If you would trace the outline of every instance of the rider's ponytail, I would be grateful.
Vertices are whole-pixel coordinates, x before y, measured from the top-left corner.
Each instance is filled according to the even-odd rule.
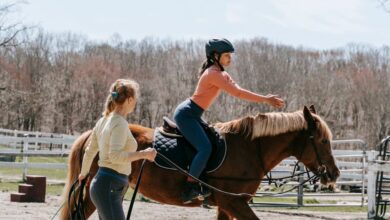
[[[199,76],[199,77],[202,76],[202,75],[206,69],[207,69],[211,66],[215,64],[216,64],[220,67],[221,71],[225,71],[224,70],[223,66],[219,63],[219,59],[220,55],[218,54],[217,53],[218,58],[217,62],[214,58],[208,57],[207,58],[203,63],[200,69]]]

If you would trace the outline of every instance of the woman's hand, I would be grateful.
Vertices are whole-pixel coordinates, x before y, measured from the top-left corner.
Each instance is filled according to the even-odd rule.
[[[153,162],[154,161],[157,154],[157,151],[153,148],[148,148],[139,152],[142,152],[144,155],[143,159],[146,159],[150,161],[151,162]]]
[[[277,95],[267,94],[269,95],[265,96],[265,102],[272,106],[277,108],[281,108],[284,107],[284,103],[283,99],[282,99]]]
[[[84,180],[86,176],[80,174],[78,178],[79,184],[81,184],[82,180]]]

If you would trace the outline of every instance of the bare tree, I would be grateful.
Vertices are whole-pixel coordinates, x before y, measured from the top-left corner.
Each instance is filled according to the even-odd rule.
[[[16,6],[22,2],[10,3],[6,3],[2,2],[4,3],[0,3],[0,47],[10,47],[18,45],[17,36],[21,33],[25,31],[30,28],[17,21],[11,21],[7,20],[11,17],[10,15],[16,10]]]
[[[386,12],[390,13],[390,1],[388,0],[378,0],[380,4],[380,5]]]
[[[141,41],[132,40],[111,44],[90,42],[77,35],[52,35],[42,32],[37,35],[30,36],[26,43],[10,48],[0,47],[0,84],[7,85],[7,89],[0,92],[0,127],[15,129],[25,129],[64,133],[79,133],[91,128],[101,114],[109,86],[116,78],[132,78],[140,83],[141,95],[135,113],[130,116],[129,121],[151,127],[160,126],[163,115],[171,116],[177,104],[190,96],[195,89],[198,79],[198,70],[204,57],[203,41],[176,41],[152,39],[145,39]],[[281,95],[286,101],[286,108],[281,111],[292,111],[301,109],[305,105],[314,104],[333,132],[335,139],[344,138],[361,138],[373,147],[382,138],[390,134],[390,106],[388,102],[390,95],[390,47],[372,48],[357,44],[335,50],[320,51],[273,44],[264,39],[253,39],[234,42],[237,49],[237,56],[232,66],[226,69],[241,87],[263,94],[274,93]],[[210,111],[206,111],[204,119],[210,122],[225,121],[244,116],[276,110],[265,105],[246,102],[222,93]]]

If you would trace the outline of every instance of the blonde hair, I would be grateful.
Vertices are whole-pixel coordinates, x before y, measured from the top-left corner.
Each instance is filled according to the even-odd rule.
[[[115,108],[115,106],[121,105],[129,98],[131,98],[138,99],[139,95],[139,87],[138,83],[132,80],[128,79],[117,79],[110,87],[109,94],[106,99],[105,107],[104,109],[103,116],[108,116]]]
[[[214,126],[224,133],[236,133],[241,134],[251,139],[254,139],[258,137],[271,136],[275,136],[279,134],[288,132],[297,131],[303,129],[307,129],[307,123],[305,119],[302,111],[298,111],[290,113],[275,112],[260,114],[255,115],[257,116],[249,116],[239,119],[228,122],[215,124]],[[322,135],[327,138],[332,139],[332,134],[326,123],[318,116],[314,114],[311,115],[316,119],[318,128],[322,131]]]

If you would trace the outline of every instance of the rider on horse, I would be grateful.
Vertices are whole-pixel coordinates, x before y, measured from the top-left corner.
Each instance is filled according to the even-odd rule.
[[[223,69],[231,64],[231,55],[234,51],[233,44],[226,39],[212,39],[207,42],[205,47],[206,51],[206,61],[204,62],[200,71],[200,75],[196,90],[192,96],[180,104],[179,104],[174,113],[174,118],[181,133],[197,151],[197,152],[190,166],[190,174],[196,178],[200,177],[207,163],[212,151],[212,146],[202,126],[202,121],[201,117],[204,111],[209,108],[222,90],[238,98],[257,103],[264,102],[272,106],[279,108],[284,107],[284,101],[276,95],[268,95],[264,96],[244,89],[237,85],[225,70]],[[186,204],[197,198],[201,199],[210,195],[210,192],[206,189],[201,190],[200,186],[193,178],[189,177],[186,184],[182,197],[183,203]]]

